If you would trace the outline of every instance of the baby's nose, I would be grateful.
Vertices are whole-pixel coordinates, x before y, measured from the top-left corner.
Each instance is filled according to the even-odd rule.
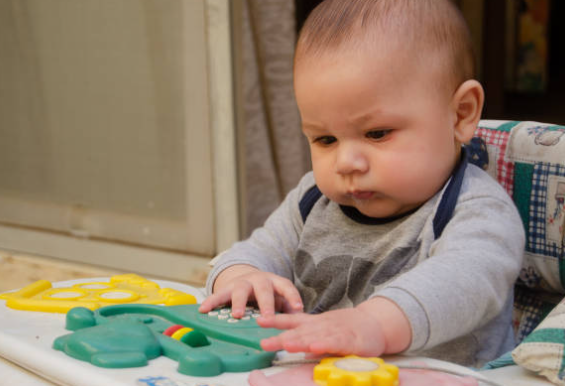
[[[356,146],[352,145],[342,144],[338,150],[336,162],[336,172],[339,174],[364,173],[368,171],[369,167],[369,161],[363,150]]]

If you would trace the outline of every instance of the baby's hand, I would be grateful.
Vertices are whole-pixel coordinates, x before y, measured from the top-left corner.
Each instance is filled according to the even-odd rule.
[[[261,327],[285,329],[288,330],[277,336],[261,340],[261,347],[267,351],[285,350],[289,352],[308,352],[316,354],[327,354],[346,355],[353,354],[361,356],[379,356],[384,352],[385,342],[378,324],[365,313],[355,308],[330,311],[315,315],[303,314],[287,315],[283,314],[267,317],[261,317],[256,320]]]
[[[231,276],[229,280],[223,280],[220,286],[215,286],[214,293],[205,300],[200,306],[199,311],[203,313],[208,312],[217,307],[231,302],[232,315],[236,318],[240,318],[244,316],[247,302],[251,300],[256,302],[263,316],[270,316],[274,315],[276,309],[291,313],[302,311],[303,305],[299,292],[290,280],[274,274],[260,271],[255,269],[249,270],[247,265],[247,272],[240,275]]]
[[[261,347],[267,351],[285,350],[289,352],[308,352],[316,354],[327,354],[346,355],[353,354],[361,356],[379,356],[383,354],[397,353],[404,350],[409,346],[411,339],[411,330],[410,325],[401,309],[394,303],[384,298],[373,298],[353,308],[335,310],[316,315],[302,314],[289,315],[283,314],[257,318],[257,323],[262,327],[288,330],[277,336],[261,340]]]

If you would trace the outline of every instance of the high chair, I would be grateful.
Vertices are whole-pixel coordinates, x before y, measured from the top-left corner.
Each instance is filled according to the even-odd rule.
[[[565,366],[564,356],[565,348],[565,310],[555,309],[544,323],[540,324],[562,299],[565,292],[564,230],[565,222],[565,127],[552,124],[528,122],[481,120],[472,140],[466,145],[470,162],[484,169],[503,186],[514,201],[521,216],[526,234],[523,266],[515,287],[513,326],[518,347],[512,352],[515,363],[544,375],[552,381],[564,386]]]

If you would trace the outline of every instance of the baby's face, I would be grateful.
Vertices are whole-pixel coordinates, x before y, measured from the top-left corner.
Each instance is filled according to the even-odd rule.
[[[419,206],[439,191],[451,174],[457,162],[459,151],[454,135],[454,126],[456,118],[451,101],[452,96],[438,87],[439,76],[430,76],[430,68],[421,68],[394,55],[383,58],[373,54],[361,54],[324,56],[297,62],[295,69],[295,92],[302,119],[304,133],[309,140],[314,173],[318,187],[330,199],[340,204],[354,207],[367,216],[376,217],[388,217],[404,213]]]

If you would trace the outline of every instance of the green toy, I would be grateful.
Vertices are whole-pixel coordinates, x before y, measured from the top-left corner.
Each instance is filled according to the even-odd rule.
[[[126,304],[104,307],[94,311],[81,307],[72,308],[66,315],[66,328],[75,332],[55,339],[53,347],[74,358],[89,362],[99,367],[112,368],[138,367],[147,365],[148,361],[163,355],[179,362],[178,372],[193,376],[214,376],[226,372],[245,372],[270,366],[275,353],[262,351],[259,340],[281,333],[276,329],[263,329],[256,324],[255,319],[259,314],[257,310],[248,308],[243,319],[233,319],[229,308],[223,308],[204,314],[198,312],[199,304],[170,306],[134,304]]]

